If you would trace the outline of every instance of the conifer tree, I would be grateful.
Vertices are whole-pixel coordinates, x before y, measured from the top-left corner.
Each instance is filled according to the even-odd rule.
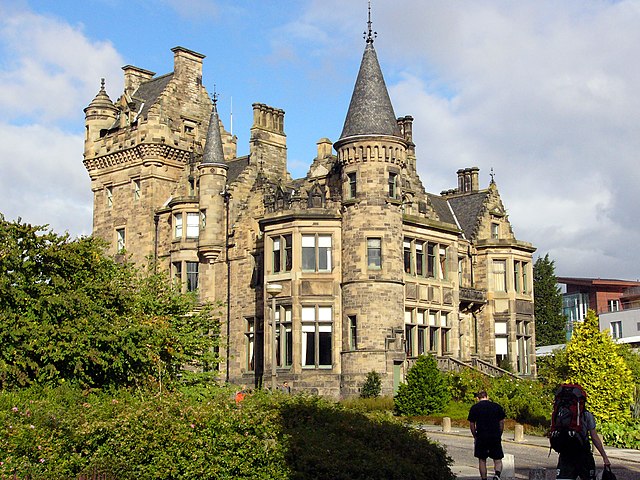
[[[534,308],[536,324],[536,346],[561,344],[566,342],[566,319],[562,312],[562,296],[558,286],[555,271],[554,261],[549,259],[549,255],[547,254],[543,257],[539,257],[536,261],[533,268],[534,282]]]
[[[634,386],[631,372],[620,352],[619,346],[615,343],[607,332],[600,332],[598,318],[593,310],[588,310],[585,320],[575,325],[573,336],[566,348],[568,367],[568,382],[581,384],[587,393],[587,406],[600,422],[609,422],[624,423],[630,421]]]
[[[394,402],[396,412],[401,415],[426,415],[443,410],[451,399],[446,378],[438,368],[436,359],[432,356],[421,355],[407,372],[406,383],[400,383]]]

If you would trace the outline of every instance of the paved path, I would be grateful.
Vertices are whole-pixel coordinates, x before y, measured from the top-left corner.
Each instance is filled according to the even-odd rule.
[[[547,480],[555,480],[555,469],[557,461],[557,454],[549,449],[548,438],[526,435],[523,442],[514,442],[514,433],[506,431],[503,437],[503,445],[505,453],[514,455],[515,473],[515,479],[528,479],[529,470],[533,468],[547,468]],[[473,438],[467,428],[452,427],[451,433],[442,433],[442,426],[430,425],[425,425],[421,428],[426,431],[431,439],[446,446],[448,454],[454,459],[452,470],[457,476],[459,480],[479,480],[477,461],[473,456]],[[612,464],[612,469],[618,480],[640,480],[640,450],[618,449],[610,447],[605,447]],[[602,463],[596,451],[595,455],[598,472],[602,471]],[[491,460],[489,460],[489,474],[493,472]]]

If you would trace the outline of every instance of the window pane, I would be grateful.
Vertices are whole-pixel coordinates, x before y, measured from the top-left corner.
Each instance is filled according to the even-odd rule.
[[[508,355],[507,338],[505,337],[499,337],[495,339],[496,351],[496,355]]]
[[[301,310],[302,317],[302,321],[315,321],[315,307],[302,307],[302,312]]]
[[[423,242],[415,242],[416,260],[416,274],[419,276],[423,276],[424,267],[424,261]]]
[[[280,240],[279,238],[275,238],[274,240],[273,238],[273,272],[275,273],[280,272],[281,258],[280,244]]]
[[[306,331],[303,325],[302,338],[302,366],[315,366],[315,328],[311,331]]]
[[[427,263],[427,276],[431,278],[435,277],[436,265],[436,261],[435,257],[436,253],[435,249],[436,247],[433,243],[428,243],[427,248],[427,256],[428,254]]]
[[[291,271],[292,267],[292,235],[286,235],[283,237],[284,243],[284,253],[285,257],[284,262],[284,271]]]
[[[357,318],[354,314],[354,316],[348,316],[349,322],[349,345],[351,349],[357,349]]]
[[[198,286],[198,272],[199,262],[186,262],[187,278],[187,291],[193,291],[197,290]]]
[[[406,240],[403,242],[404,260],[404,272],[410,274],[412,270],[411,267],[411,242]]]
[[[315,236],[309,235],[302,235],[302,269],[309,271],[315,271],[316,267],[315,250]]]
[[[321,247],[319,249],[319,266],[318,271],[331,271],[331,248]]]
[[[332,321],[332,307],[319,307],[318,310],[318,320],[321,321]]]
[[[174,237],[177,238],[181,238],[182,236],[182,213],[179,213],[174,215]]]
[[[292,364],[293,341],[292,334],[292,329],[289,325],[285,330],[285,366],[291,366]]]
[[[197,238],[199,235],[199,213],[187,213],[187,238]]]
[[[493,260],[493,273],[494,287],[494,291],[499,292],[506,292],[506,260]]]
[[[331,325],[324,325],[319,327],[319,337],[318,339],[319,343],[318,348],[319,352],[318,365],[321,366],[332,366],[331,349],[331,340],[332,336],[331,331]]]
[[[381,268],[381,238],[368,238],[367,241],[367,263],[369,269],[377,269]]]

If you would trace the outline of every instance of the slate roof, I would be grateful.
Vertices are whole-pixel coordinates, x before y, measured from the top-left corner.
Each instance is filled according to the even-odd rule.
[[[242,172],[249,164],[249,155],[231,160],[225,163],[228,165],[227,178],[227,183],[230,183],[236,180]]]
[[[457,223],[445,198],[437,195],[426,193],[429,201],[436,213],[440,221],[452,224],[457,226]]]
[[[446,198],[449,204],[453,210],[460,225],[467,239],[472,240],[475,236],[475,228],[479,217],[482,211],[484,204],[489,192],[487,190]]]
[[[224,163],[224,156],[222,142],[220,132],[220,125],[216,105],[214,103],[210,117],[209,125],[207,133],[205,146],[202,161],[203,164],[219,163]]]
[[[141,104],[144,104],[139,115],[142,118],[146,118],[149,110],[164,90],[173,77],[173,73],[169,73],[153,79],[140,85],[138,89],[133,93],[132,98],[135,103],[135,109],[138,110]]]
[[[356,82],[340,139],[353,136],[375,134],[401,136],[399,128],[373,44],[372,41],[366,45]]]

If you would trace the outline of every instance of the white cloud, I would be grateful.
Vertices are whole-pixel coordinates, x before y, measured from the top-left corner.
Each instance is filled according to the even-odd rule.
[[[119,79],[119,84],[107,85],[108,91],[119,92],[122,84],[120,67],[125,63],[110,43],[92,41],[84,35],[81,26],[72,26],[56,18],[38,15],[23,9],[11,8],[0,12],[0,43],[4,45],[0,59],[0,211],[10,221],[20,217],[25,221],[36,224],[50,224],[57,232],[69,231],[72,235],[91,234],[92,199],[89,179],[82,163],[83,141],[83,109],[93,98],[98,91],[100,77]]]
[[[82,165],[81,154],[83,143],[83,136],[66,133],[50,126],[34,125],[19,127],[0,123],[0,157],[2,164],[2,174],[0,178],[0,211],[9,220],[15,220],[20,216],[24,222],[41,225],[48,224],[56,231],[60,233],[67,231],[74,235],[87,235],[91,234],[92,198],[89,178]]]
[[[28,11],[6,12],[0,22],[0,41],[6,45],[0,75],[0,110],[4,119],[37,115],[38,121],[50,121],[82,116],[82,108],[98,93],[100,77],[121,78],[120,67],[125,63],[110,42],[95,42],[85,37],[81,26],[72,26],[55,18],[38,15]],[[108,91],[121,92],[121,81],[116,85],[107,85]]]
[[[479,165],[483,184],[487,185],[492,167],[517,237],[537,245],[539,254],[552,253],[558,274],[608,277],[635,278],[640,275],[640,264],[635,253],[640,234],[635,218],[640,199],[640,89],[640,63],[632,61],[640,56],[640,3],[633,0],[610,2],[575,0],[534,0],[511,2],[492,0],[433,1],[397,0],[393,2],[373,2],[373,28],[379,32],[375,44],[397,116],[412,114],[419,172],[427,190],[436,193],[456,186],[456,169]],[[306,32],[331,28],[330,41],[320,42],[332,56],[357,47],[355,32],[366,27],[366,6],[338,0],[313,1],[298,21],[309,26],[290,30],[295,38],[303,41]]]

